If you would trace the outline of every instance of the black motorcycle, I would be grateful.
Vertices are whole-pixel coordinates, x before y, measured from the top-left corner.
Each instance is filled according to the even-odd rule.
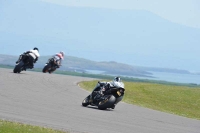
[[[20,73],[22,71],[28,69],[26,68],[30,68],[29,59],[30,58],[28,54],[24,54],[20,55],[20,56],[17,62],[13,71],[15,73]]]
[[[90,95],[85,98],[82,102],[82,106],[86,107],[87,106],[89,105],[98,107],[98,109],[104,110],[108,108],[110,108],[114,109],[117,103],[121,101],[123,99],[125,88],[124,90],[124,85],[121,81],[120,83],[118,82],[115,88],[111,88],[104,93],[106,94],[103,94],[97,93],[95,97],[94,95],[94,99],[93,97],[92,99]],[[101,91],[102,90],[98,91],[101,92]],[[103,89],[102,87],[101,89]]]
[[[57,61],[53,58],[49,59],[48,63],[46,63],[42,71],[43,71],[43,73],[49,72],[50,73],[54,71],[58,68],[59,68],[59,62],[55,62]]]

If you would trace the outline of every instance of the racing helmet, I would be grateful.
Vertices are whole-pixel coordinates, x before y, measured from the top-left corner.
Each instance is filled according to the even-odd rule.
[[[120,77],[116,77],[112,80],[116,82],[121,82],[121,81]]]
[[[123,88],[124,90],[124,84],[121,80],[120,77],[115,77],[111,83],[113,87],[119,88]]]
[[[37,50],[39,53],[39,49],[36,47],[34,47],[33,50]]]
[[[60,51],[60,53],[64,58],[64,52],[62,51]]]

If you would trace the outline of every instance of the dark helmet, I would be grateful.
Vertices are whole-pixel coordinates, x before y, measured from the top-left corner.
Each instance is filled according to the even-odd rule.
[[[36,47],[34,47],[33,50],[37,50],[39,53],[39,49]]]
[[[121,81],[120,77],[115,77],[113,80],[117,82],[121,82]]]

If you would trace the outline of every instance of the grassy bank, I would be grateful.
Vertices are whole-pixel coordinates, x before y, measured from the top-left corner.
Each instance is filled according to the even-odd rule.
[[[19,123],[6,121],[0,120],[0,133],[68,133],[66,132],[55,130],[48,128],[41,127],[37,126],[33,126]]]
[[[123,100],[124,102],[132,104],[157,110],[182,116],[190,118],[199,119],[200,121],[200,87],[189,87],[185,86],[169,85],[159,84],[153,83],[133,82],[124,82],[126,91],[125,90],[125,95]],[[89,91],[93,91],[92,90],[98,81],[85,81],[80,83],[80,86],[85,89]]]

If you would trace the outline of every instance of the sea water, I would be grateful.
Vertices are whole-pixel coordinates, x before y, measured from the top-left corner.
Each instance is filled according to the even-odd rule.
[[[170,82],[181,83],[185,83],[200,84],[200,75],[194,74],[184,74],[176,73],[160,72],[155,72],[151,71],[149,72],[153,74],[149,76],[153,76],[155,78],[147,77],[143,77],[129,76],[127,77],[131,77],[141,79],[157,80],[167,81]],[[104,71],[92,70],[87,70],[88,73],[99,74],[103,74]]]
[[[183,83],[187,83],[200,84],[200,75],[194,74],[182,74],[176,73],[160,72],[151,72],[155,78],[152,79],[155,80],[162,80],[172,82]],[[148,78],[151,79],[153,78]]]

